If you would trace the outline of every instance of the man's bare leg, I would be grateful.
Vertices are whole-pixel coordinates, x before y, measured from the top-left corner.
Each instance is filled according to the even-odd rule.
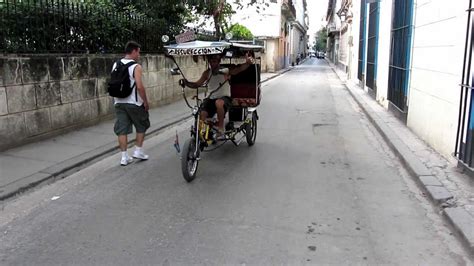
[[[142,146],[143,148],[143,145],[145,137],[145,133],[136,133],[136,146],[141,148]]]
[[[127,150],[128,146],[128,142],[127,135],[119,135],[118,138],[119,145],[121,152],[121,165],[124,166],[125,166],[132,162],[133,159],[129,157]]]
[[[217,101],[216,99],[216,104],[218,120],[218,127],[221,132],[224,132],[224,125],[225,113],[224,104],[225,104],[224,100],[220,99],[218,99]]]
[[[201,111],[200,116],[200,120],[204,122],[208,117],[208,112],[204,111]]]
[[[118,138],[119,146],[121,151],[123,152],[127,151],[128,143],[127,135],[119,135]]]

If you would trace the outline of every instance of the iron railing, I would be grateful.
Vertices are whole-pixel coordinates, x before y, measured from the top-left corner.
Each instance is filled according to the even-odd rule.
[[[455,148],[455,154],[461,162],[470,167],[472,167],[472,163],[474,147],[474,117],[472,113],[474,112],[473,106],[474,100],[472,92],[474,81],[474,76],[472,70],[472,62],[474,43],[474,21],[472,18],[472,0],[469,0],[469,4],[465,42],[465,46],[463,68],[460,95],[459,110],[457,134]]]
[[[379,9],[380,2],[369,3],[369,19],[368,23],[369,25],[368,29],[367,46],[367,55],[366,78],[366,85],[370,88],[375,92],[376,90],[377,67],[378,45],[378,39],[379,17],[380,12]]]
[[[365,38],[366,34],[365,29],[366,31],[366,5],[365,0],[361,0],[360,16],[359,41],[358,62],[358,78],[360,81],[364,81],[365,69],[365,44],[366,40]]]
[[[156,19],[143,15],[135,14],[131,11],[120,11],[111,7],[94,5],[72,0],[0,0],[0,53],[106,53],[123,52],[124,44],[129,40],[134,40],[142,45],[142,50],[146,52],[162,52],[160,37],[166,31],[166,23],[164,19]]]
[[[401,111],[405,113],[408,111],[407,103],[409,83],[411,52],[411,46],[413,26],[413,22],[414,0],[395,0],[391,34],[391,47],[389,67],[388,94],[388,100],[396,106]]]

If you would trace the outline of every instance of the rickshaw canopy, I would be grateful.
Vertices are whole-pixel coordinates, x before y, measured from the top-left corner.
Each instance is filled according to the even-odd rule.
[[[251,51],[258,52],[263,50],[263,46],[235,42],[217,41],[191,41],[191,42],[169,45],[164,47],[166,50],[167,55],[174,56],[183,56],[202,55],[223,54],[227,50]]]
[[[233,42],[232,44],[231,42],[231,47],[240,49],[241,50],[251,51],[258,52],[262,51],[264,48],[263,46],[251,44],[241,43],[237,42]]]
[[[189,42],[165,46],[167,54],[171,56],[175,56],[198,55],[203,55],[222,54],[226,48],[230,48],[231,44],[227,42],[217,41],[213,42],[209,41],[193,41]]]

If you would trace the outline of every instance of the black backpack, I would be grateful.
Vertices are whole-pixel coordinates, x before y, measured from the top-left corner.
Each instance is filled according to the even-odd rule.
[[[134,60],[124,65],[121,60],[117,60],[115,68],[111,71],[111,78],[108,83],[108,87],[107,89],[110,96],[120,98],[124,98],[128,97],[132,93],[133,89],[136,85],[130,86],[130,82],[131,84],[128,68],[136,63]]]

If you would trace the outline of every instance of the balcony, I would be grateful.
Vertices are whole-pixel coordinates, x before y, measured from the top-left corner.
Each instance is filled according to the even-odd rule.
[[[327,25],[327,28],[328,34],[332,34],[337,33],[342,29],[339,28],[341,27],[335,24],[337,23],[331,23]]]
[[[348,23],[352,23],[353,16],[352,9],[352,0],[343,0],[341,4],[341,7],[338,12],[337,10],[337,14],[341,19],[342,21]]]
[[[281,11],[282,9],[282,14],[290,21],[292,21],[296,19],[296,10],[292,0],[283,0],[282,2],[282,6]]]

